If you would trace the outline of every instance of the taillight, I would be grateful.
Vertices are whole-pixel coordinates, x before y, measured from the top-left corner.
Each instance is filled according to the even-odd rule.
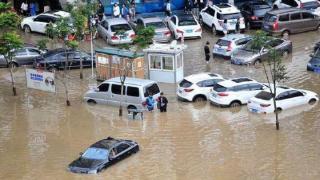
[[[201,27],[194,32],[201,32],[202,31]]]
[[[137,36],[135,34],[131,34],[130,37],[132,39],[133,39]]]
[[[167,31],[163,33],[165,34],[163,35],[167,36],[171,36],[171,32],[169,31]]]
[[[279,27],[278,22],[279,21],[275,21],[273,25],[273,30],[278,30]]]
[[[218,93],[219,96],[228,96],[228,94],[226,93],[220,92],[222,93]]]
[[[181,30],[177,29],[177,33],[183,33],[181,34],[185,33]]]
[[[111,39],[113,40],[117,40],[120,39],[116,36],[112,36]]]
[[[227,51],[231,51],[232,50],[231,43],[230,41],[228,44]]]
[[[260,104],[261,107],[269,107],[271,105],[269,104]]]
[[[184,89],[185,92],[190,92],[194,90],[195,89]]]
[[[258,17],[256,16],[251,16],[251,20],[258,20]]]

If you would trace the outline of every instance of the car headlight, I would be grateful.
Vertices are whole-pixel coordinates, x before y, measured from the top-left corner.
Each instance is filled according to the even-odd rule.
[[[97,170],[92,170],[88,171],[88,174],[96,174],[97,172]]]
[[[307,66],[311,67],[312,66],[311,63],[307,63]]]

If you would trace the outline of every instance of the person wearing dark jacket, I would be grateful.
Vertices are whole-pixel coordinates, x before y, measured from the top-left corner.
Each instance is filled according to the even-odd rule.
[[[207,41],[205,46],[204,47],[205,57],[206,63],[209,63],[210,57],[210,52],[209,43],[210,45],[209,41]]]
[[[158,107],[160,110],[160,112],[165,112],[167,111],[167,107],[168,101],[166,97],[165,98],[163,91],[162,93],[161,91],[160,96],[157,101],[158,101]]]

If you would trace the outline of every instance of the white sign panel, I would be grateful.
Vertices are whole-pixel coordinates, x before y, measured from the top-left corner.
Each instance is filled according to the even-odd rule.
[[[30,88],[41,90],[43,91],[54,92],[56,91],[54,73],[44,71],[40,71],[33,69],[26,69],[26,73],[27,87]]]

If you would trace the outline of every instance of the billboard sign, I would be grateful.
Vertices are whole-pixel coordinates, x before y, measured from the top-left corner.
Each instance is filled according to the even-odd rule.
[[[30,69],[26,69],[26,74],[27,88],[37,89],[40,90],[50,92],[54,92],[56,91],[55,82],[54,73],[48,72],[42,70]]]

